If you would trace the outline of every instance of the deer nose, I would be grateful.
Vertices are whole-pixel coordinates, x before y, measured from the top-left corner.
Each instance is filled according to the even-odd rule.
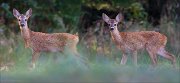
[[[114,30],[114,28],[110,28],[110,30]]]
[[[19,25],[23,27],[24,25],[25,24],[21,24]]]

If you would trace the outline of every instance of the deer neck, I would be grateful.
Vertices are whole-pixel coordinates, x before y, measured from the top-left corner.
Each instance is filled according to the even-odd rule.
[[[117,44],[122,43],[123,43],[123,41],[119,31],[118,30],[117,28],[117,27],[113,29],[115,30],[110,31],[111,33],[111,35],[113,39]]]
[[[21,29],[21,34],[25,42],[25,47],[29,47],[30,43],[30,39],[31,31],[28,27],[29,26],[24,26],[26,27],[20,27]]]

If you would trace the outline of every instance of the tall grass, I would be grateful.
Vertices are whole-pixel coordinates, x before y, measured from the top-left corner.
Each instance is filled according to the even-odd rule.
[[[13,51],[11,52],[9,57],[11,57],[13,65],[7,65],[8,67],[8,71],[4,70],[0,71],[0,79],[1,83],[5,82],[22,83],[31,82],[29,83],[40,82],[74,82],[127,82],[166,82],[170,83],[175,82],[180,82],[180,76],[179,65],[180,59],[178,56],[177,61],[177,69],[172,68],[172,66],[169,61],[163,58],[159,57],[158,65],[159,66],[155,68],[151,68],[150,64],[151,62],[147,53],[142,51],[139,55],[138,60],[138,66],[134,67],[132,63],[131,56],[129,56],[127,65],[120,65],[121,53],[118,51],[111,55],[119,56],[115,58],[109,58],[109,56],[102,56],[95,54],[97,53],[91,53],[94,55],[87,55],[87,49],[81,45],[78,46],[79,51],[82,57],[84,58],[88,58],[88,60],[86,60],[87,64],[85,66],[81,61],[82,58],[78,59],[75,56],[71,55],[67,55],[59,53],[42,53],[38,61],[35,69],[30,71],[29,69],[28,71],[28,66],[31,59],[31,49],[25,49],[23,43],[22,39],[17,39],[17,43],[13,49]],[[10,48],[5,48],[3,49],[1,46],[1,54],[5,54],[2,50],[7,50]],[[1,67],[10,61],[7,60],[3,60],[5,61],[5,63],[1,63]],[[54,56],[55,56],[58,55],[57,61],[55,63],[53,57]],[[7,59],[7,57],[3,58],[3,59]],[[5,55],[3,56],[7,56],[9,55]]]
[[[0,33],[1,38],[0,39],[0,83],[7,82],[14,82],[12,83],[19,82],[24,83],[28,82],[32,83],[37,82],[74,82],[130,82],[155,82],[180,83],[180,64],[179,43],[179,35],[178,31],[172,26],[168,26],[171,24],[164,24],[160,26],[162,33],[167,35],[168,39],[167,50],[171,53],[175,55],[177,60],[176,64],[177,68],[172,68],[171,62],[167,60],[160,56],[158,56],[158,65],[155,69],[151,67],[151,61],[149,56],[147,52],[143,51],[138,53],[138,65],[136,68],[133,64],[131,58],[133,56],[128,56],[128,61],[126,65],[120,65],[120,62],[122,54],[113,44],[110,51],[113,51],[106,56],[100,55],[95,51],[89,51],[83,43],[79,43],[78,48],[79,53],[80,51],[81,58],[78,58],[73,55],[69,54],[55,53],[42,53],[38,61],[35,69],[30,71],[28,67],[31,60],[31,56],[32,54],[31,49],[24,47],[24,43],[21,36],[19,35],[10,34],[10,38],[6,38],[3,34]],[[174,42],[176,43],[170,43],[172,38],[177,39]],[[135,27],[129,29],[136,29],[134,30],[140,29],[139,26]],[[58,56],[55,62],[54,60],[54,56]],[[174,36],[172,37],[172,33]]]

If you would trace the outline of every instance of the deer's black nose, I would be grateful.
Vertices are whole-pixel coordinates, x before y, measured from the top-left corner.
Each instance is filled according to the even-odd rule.
[[[110,30],[114,30],[114,28],[110,28]]]
[[[25,24],[21,24],[19,25],[23,27],[24,25]]]

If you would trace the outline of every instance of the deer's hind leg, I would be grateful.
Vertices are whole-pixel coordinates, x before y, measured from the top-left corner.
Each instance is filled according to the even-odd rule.
[[[87,69],[89,68],[88,61],[88,60],[85,56],[81,56],[77,49],[76,45],[72,47],[71,50],[72,54],[75,55],[75,59],[77,60],[78,64],[82,66]]]
[[[157,54],[158,54],[169,60],[170,60],[174,67],[175,67],[176,60],[174,55],[169,53],[169,52],[166,51],[164,47],[162,47],[158,49]]]
[[[156,53],[155,48],[151,47],[146,47],[146,49],[151,59],[153,67],[154,65],[154,68],[157,64],[157,57]]]

